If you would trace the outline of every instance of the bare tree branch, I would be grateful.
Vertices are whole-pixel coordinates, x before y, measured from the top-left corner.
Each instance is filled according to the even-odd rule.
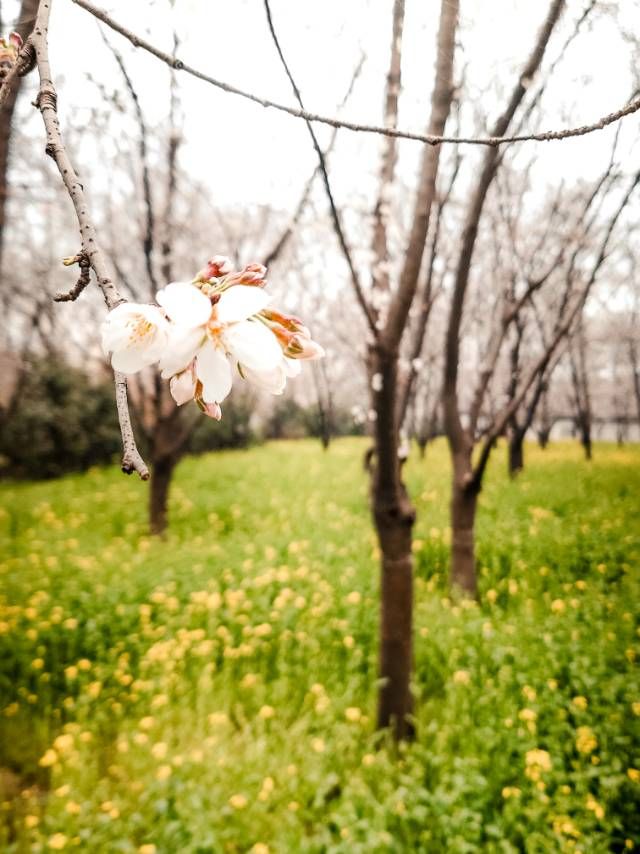
[[[28,40],[35,50],[40,83],[36,104],[42,116],[46,133],[46,152],[55,162],[74,207],[80,232],[82,252],[89,260],[108,308],[112,309],[124,301],[109,274],[98,240],[82,185],[66,151],[60,129],[57,113],[57,95],[51,73],[48,52],[48,27],[52,0],[42,0],[37,15],[35,28]],[[124,451],[121,466],[125,473],[137,471],[143,481],[149,479],[149,470],[137,449],[128,409],[126,379],[123,374],[115,371],[116,401]]]
[[[486,137],[451,137],[439,135],[421,134],[369,124],[362,124],[308,112],[302,108],[298,109],[253,94],[233,85],[216,79],[174,57],[117,23],[104,11],[86,0],[71,0],[77,5],[89,12],[131,42],[135,47],[145,50],[176,70],[180,70],[221,90],[247,99],[264,107],[272,108],[308,122],[322,123],[333,127],[412,140],[436,146],[442,144],[465,144],[495,146],[528,141],[547,142],[582,136],[604,128],[640,110],[640,97],[617,110],[604,116],[590,124],[572,128],[511,136],[496,134]]]
[[[319,164],[335,230],[343,254],[349,270],[354,291],[374,337],[378,334],[373,314],[364,292],[343,228],[340,215],[335,202],[323,153],[314,130],[310,121],[306,121],[307,126],[314,149],[318,157]],[[301,93],[292,75],[281,48],[273,23],[270,7],[269,0],[264,0],[265,9],[270,32],[280,59],[300,107],[304,109]]]
[[[314,181],[321,172],[321,168],[318,163],[306,183],[295,210],[284,230],[272,247],[265,256],[263,262],[264,266],[268,267],[274,263],[283,251],[293,234],[296,227],[309,200]],[[364,64],[365,55],[362,55],[353,73],[349,86],[340,106],[346,104],[352,92]],[[332,151],[337,137],[338,130],[336,127],[332,132],[330,140],[323,153],[325,162]]]

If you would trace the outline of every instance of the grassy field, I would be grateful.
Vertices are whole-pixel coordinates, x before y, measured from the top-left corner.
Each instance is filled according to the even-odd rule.
[[[313,442],[286,442],[187,460],[179,467],[171,503],[171,532],[164,543],[145,536],[145,485],[110,468],[47,483],[6,485],[0,489],[0,744],[0,849],[9,852],[81,851],[174,854],[336,852],[578,852],[640,851],[640,703],[639,656],[640,449],[596,445],[594,462],[586,464],[575,444],[559,443],[544,452],[528,447],[528,467],[516,484],[506,479],[503,448],[497,450],[481,500],[478,523],[481,603],[451,601],[446,586],[448,473],[447,449],[440,442],[409,462],[408,477],[419,515],[416,531],[416,653],[417,741],[396,753],[374,730],[378,568],[361,463],[364,440],[337,441],[326,454]]]

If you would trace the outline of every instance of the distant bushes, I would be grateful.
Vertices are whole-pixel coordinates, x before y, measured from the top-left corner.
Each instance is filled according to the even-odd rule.
[[[246,448],[256,439],[251,424],[251,407],[248,401],[237,396],[232,396],[224,401],[223,417],[219,422],[203,416],[199,419],[189,439],[186,453],[197,454],[221,449]]]
[[[111,463],[120,453],[120,434],[114,402],[114,384],[109,380],[96,381],[80,368],[71,366],[60,356],[32,358],[20,378],[18,390],[5,412],[0,410],[0,474],[17,478],[40,479],[57,477],[67,473],[85,470],[91,466]],[[275,398],[269,416],[257,425],[252,401],[240,395],[233,395],[224,402],[224,418],[219,423],[204,416],[198,420],[187,444],[187,453],[196,454],[223,449],[247,447],[262,437],[269,439],[315,437],[323,438],[328,427],[317,405],[304,407],[291,398]],[[331,436],[355,434],[359,429],[346,409],[334,409],[330,417],[329,431]],[[144,441],[140,435],[141,449],[145,452]]]
[[[114,403],[114,391],[112,382],[92,382],[84,371],[71,366],[59,357],[34,359],[19,381],[19,389],[12,404],[0,417],[0,468],[5,475],[29,478],[47,478],[56,477],[68,472],[84,470],[93,465],[110,462],[120,449],[120,435]]]

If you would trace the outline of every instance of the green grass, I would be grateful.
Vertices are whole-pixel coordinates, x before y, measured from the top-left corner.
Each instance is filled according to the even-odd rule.
[[[287,442],[186,460],[179,466],[171,502],[171,531],[164,543],[146,537],[146,486],[109,468],[45,483],[4,485],[0,491],[3,562],[0,571],[0,846],[6,852],[78,851],[209,854],[220,852],[528,852],[640,850],[640,687],[637,668],[640,531],[640,448],[598,445],[590,465],[573,444],[558,443],[544,452],[527,447],[527,469],[515,484],[506,479],[503,447],[496,452],[481,499],[478,522],[481,604],[451,600],[446,592],[448,461],[444,443],[430,447],[424,462],[413,456],[406,472],[419,515],[416,530],[415,690],[418,740],[397,753],[374,731],[378,568],[362,466],[363,440],[340,440],[326,454],[313,442]]]

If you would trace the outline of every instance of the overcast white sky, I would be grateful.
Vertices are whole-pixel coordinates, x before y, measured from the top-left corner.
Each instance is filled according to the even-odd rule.
[[[181,164],[205,180],[221,206],[267,203],[287,209],[295,204],[300,188],[316,163],[304,123],[226,94],[180,73],[179,82],[185,125]],[[392,0],[307,0],[272,0],[272,10],[283,48],[310,110],[334,115],[361,53],[367,57],[362,75],[343,114],[356,121],[381,122],[383,82],[388,59]],[[176,0],[173,13],[167,0],[104,0],[104,6],[117,20],[170,51],[174,25],[180,37],[179,57],[214,76],[279,101],[294,103],[270,38],[262,0]],[[473,134],[480,115],[495,116],[497,87],[510,88],[549,5],[545,0],[463,0],[458,67],[465,63],[468,95],[462,130]],[[586,123],[624,104],[631,90],[630,54],[613,19],[598,14],[571,47],[545,95],[544,128]],[[67,0],[53,0],[50,48],[55,78],[62,80],[60,112],[77,124],[96,101],[96,87],[86,81],[86,71],[112,88],[122,88],[119,74],[102,42],[94,18]],[[439,3],[407,0],[400,126],[423,131],[427,118]],[[539,173],[554,182],[561,176],[594,175],[608,156],[612,130],[586,138],[538,146]],[[376,166],[380,143],[378,137],[342,131],[333,165],[339,195],[344,203],[361,193]],[[167,71],[156,59],[134,48],[111,32],[112,43],[125,55],[150,122],[161,122],[167,111]],[[548,51],[552,59],[588,0],[569,0],[564,19]],[[615,5],[620,24],[631,30],[640,9],[639,0],[621,0]],[[401,169],[410,182],[420,144],[403,142]],[[626,119],[624,144],[629,148],[638,135],[638,117]],[[4,0],[3,12],[6,22],[18,4]],[[318,131],[326,139],[328,129]]]

